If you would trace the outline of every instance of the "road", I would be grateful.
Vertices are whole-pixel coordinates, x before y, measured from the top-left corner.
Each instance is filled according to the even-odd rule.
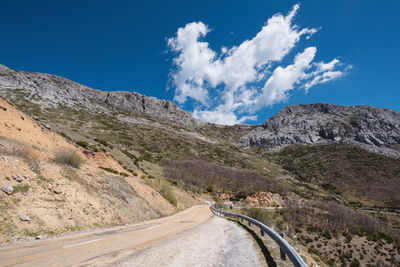
[[[127,226],[117,227],[58,237],[45,240],[39,240],[8,245],[0,248],[0,266],[77,266],[102,265],[125,258],[137,251],[170,238],[179,233],[185,231],[209,220],[212,215],[207,205],[198,205],[171,216],[157,219]]]

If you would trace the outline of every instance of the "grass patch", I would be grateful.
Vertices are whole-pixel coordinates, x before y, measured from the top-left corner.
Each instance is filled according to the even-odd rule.
[[[27,192],[29,190],[30,186],[28,185],[23,185],[19,184],[15,186],[13,186],[13,190],[15,193],[20,192]]]
[[[115,174],[119,174],[119,172],[118,171],[111,168],[103,167],[100,166],[99,168],[108,172]]]
[[[166,182],[165,182],[162,184],[161,193],[166,200],[176,207],[177,207],[178,202],[174,194],[172,186]]]

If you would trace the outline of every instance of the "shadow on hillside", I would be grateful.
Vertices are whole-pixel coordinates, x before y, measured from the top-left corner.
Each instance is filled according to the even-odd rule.
[[[272,257],[268,249],[265,245],[263,241],[254,231],[244,224],[242,222],[230,219],[228,220],[230,220],[237,223],[249,233],[257,243],[261,250],[265,258],[266,262],[269,267],[276,267],[277,265],[273,258]]]

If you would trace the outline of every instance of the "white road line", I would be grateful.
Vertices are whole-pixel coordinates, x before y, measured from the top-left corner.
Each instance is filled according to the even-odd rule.
[[[151,229],[163,226],[162,222],[161,224],[159,224],[146,228],[143,229],[145,230]]]
[[[66,248],[80,245],[94,242],[105,239],[107,238],[98,238],[100,239],[96,239],[84,242],[79,243],[66,246],[65,246],[62,248]]]

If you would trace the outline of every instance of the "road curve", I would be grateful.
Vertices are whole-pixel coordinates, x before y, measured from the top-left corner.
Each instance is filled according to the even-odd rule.
[[[171,216],[165,217],[127,226],[117,227],[58,237],[45,240],[39,240],[8,245],[0,248],[0,266],[77,266],[100,265],[123,258],[135,251],[164,240],[170,238],[179,233],[194,227],[210,219],[212,215],[207,205],[197,205]]]

